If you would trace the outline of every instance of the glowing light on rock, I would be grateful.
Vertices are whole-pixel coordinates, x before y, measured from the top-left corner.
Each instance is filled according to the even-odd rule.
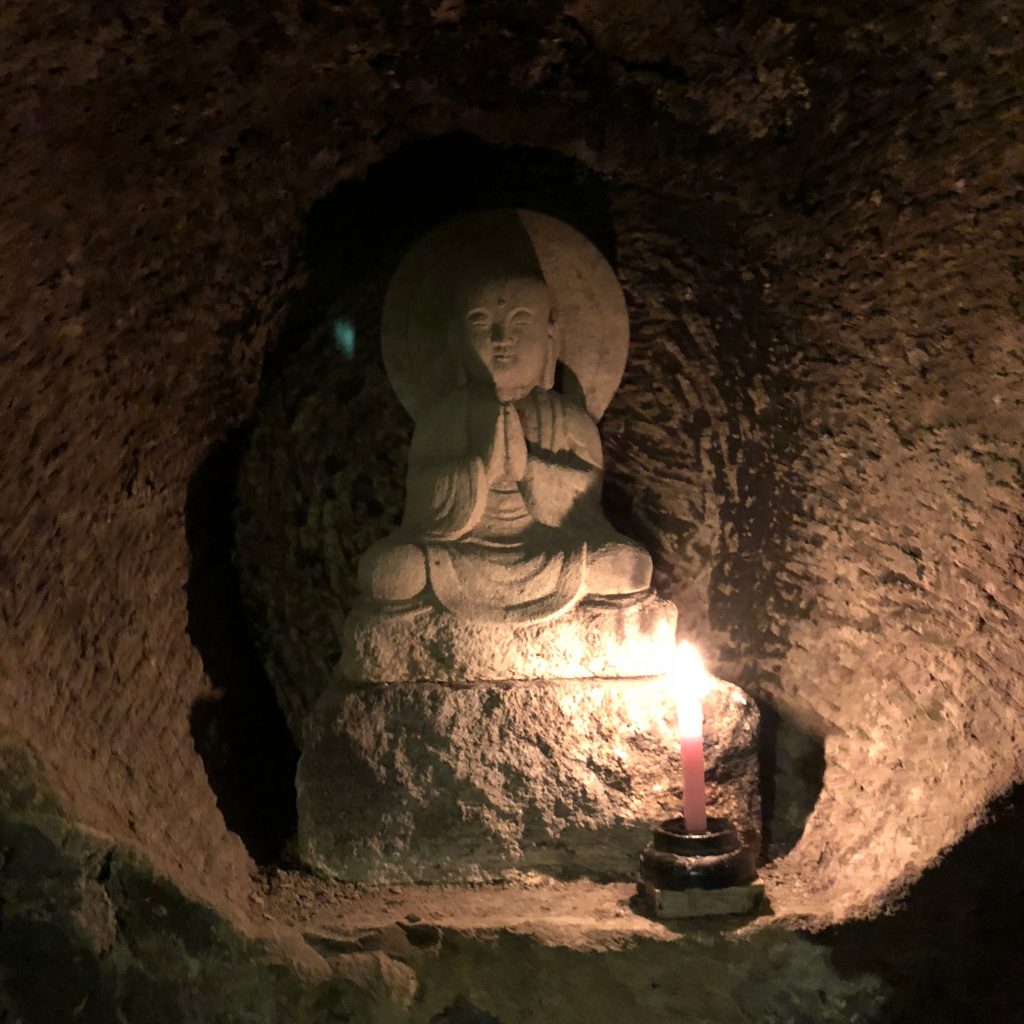
[[[696,647],[687,641],[678,645],[675,673],[677,709],[680,738],[680,750],[683,779],[683,817],[687,832],[700,833],[707,831],[706,796],[703,745],[703,713],[702,702],[711,686],[711,678]]]
[[[354,325],[347,319],[336,319],[333,325],[333,338],[338,351],[347,358],[351,359],[354,355],[356,334]]]

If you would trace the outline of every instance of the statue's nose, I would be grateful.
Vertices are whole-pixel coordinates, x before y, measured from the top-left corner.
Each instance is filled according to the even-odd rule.
[[[502,326],[500,322],[495,322],[491,328],[491,342],[497,342],[502,340],[504,333]]]

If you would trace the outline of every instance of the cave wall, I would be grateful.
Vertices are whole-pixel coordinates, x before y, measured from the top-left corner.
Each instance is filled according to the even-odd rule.
[[[218,791],[194,721],[197,705],[270,693],[259,662],[240,655],[213,673],[190,632],[197,550],[230,519],[231,488],[187,511],[194,475],[259,406],[261,373],[286,358],[296,302],[316,279],[308,257],[315,204],[407,146],[459,132],[489,144],[537,147],[578,162],[603,181],[635,338],[624,383],[604,423],[610,505],[654,549],[658,581],[720,673],[744,685],[825,746],[824,789],[799,842],[771,871],[786,910],[821,924],[874,910],[980,820],[989,801],[1021,776],[1021,522],[1022,291],[1020,15],[1010,2],[826,5],[538,3],[171,3],[9,4],[3,13],[3,249],[0,258],[4,454],[0,671],[2,725],[36,751],[59,798],[78,820],[142,851],[175,882],[245,923],[253,843],[225,826],[227,791]],[[395,484],[379,501],[378,526],[394,512]]]

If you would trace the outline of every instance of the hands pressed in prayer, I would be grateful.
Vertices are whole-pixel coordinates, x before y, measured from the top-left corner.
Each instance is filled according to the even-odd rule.
[[[486,459],[487,480],[491,483],[502,481],[517,483],[522,480],[526,471],[528,452],[522,424],[514,406],[510,403],[504,403],[499,406],[492,443]]]

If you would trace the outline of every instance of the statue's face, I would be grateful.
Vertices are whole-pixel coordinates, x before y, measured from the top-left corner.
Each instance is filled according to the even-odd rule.
[[[546,375],[550,373],[554,332],[550,291],[543,281],[527,278],[508,278],[493,280],[469,292],[456,315],[455,331],[462,336],[469,358],[471,371],[476,378],[493,380],[500,399],[508,401],[524,396],[537,386],[549,387]]]

